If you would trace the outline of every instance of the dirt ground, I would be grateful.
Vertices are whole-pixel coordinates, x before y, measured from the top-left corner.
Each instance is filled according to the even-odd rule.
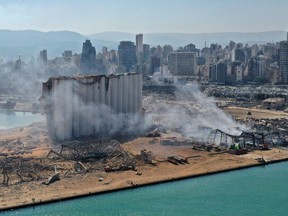
[[[266,119],[270,119],[283,118],[288,119],[288,113],[282,111],[270,110],[253,108],[249,108],[233,107],[226,107],[224,110],[235,118],[238,119],[243,119],[250,118],[259,119],[263,118]],[[248,113],[249,111],[251,114],[252,115],[247,115]]]
[[[178,135],[164,134],[160,137],[140,137],[128,140],[121,140],[121,147],[132,157],[137,159],[136,163],[136,168],[123,171],[107,172],[100,166],[95,165],[105,161],[95,162],[82,162],[88,169],[85,171],[75,171],[74,165],[76,161],[61,159],[45,158],[50,150],[52,145],[56,145],[48,136],[44,123],[36,123],[26,127],[0,131],[0,153],[5,154],[20,161],[20,157],[25,162],[32,164],[34,171],[37,167],[37,173],[32,172],[29,174],[22,171],[23,182],[15,173],[11,174],[8,186],[0,184],[0,210],[21,206],[78,196],[103,192],[112,190],[128,188],[143,185],[212,173],[263,164],[257,160],[262,157],[268,162],[288,159],[288,150],[275,148],[267,151],[256,150],[245,155],[238,156],[223,152],[196,150],[192,148],[193,143],[185,142]],[[283,112],[256,110],[258,109],[247,109],[234,107],[230,107],[224,110],[236,118],[246,119],[248,110],[253,114],[247,117],[260,118],[284,118],[288,119],[288,114]],[[148,164],[141,160],[140,153],[144,148],[154,154],[153,164]],[[41,184],[54,172],[55,165],[60,175],[60,180],[48,185]],[[185,163],[176,165],[167,161],[168,156],[180,156],[187,159],[189,163]],[[168,145],[163,144],[163,139],[173,141]],[[0,156],[2,160],[6,156]],[[0,178],[2,184],[2,174]]]

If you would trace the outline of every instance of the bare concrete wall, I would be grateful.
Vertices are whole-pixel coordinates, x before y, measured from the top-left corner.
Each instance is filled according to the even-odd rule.
[[[135,73],[128,73],[126,74],[113,75],[107,76],[103,75],[95,76],[61,77],[50,78],[47,82],[43,84],[42,101],[46,115],[48,129],[53,138],[60,140],[64,140],[79,137],[93,135],[105,130],[104,126],[110,131],[109,125],[115,129],[123,122],[117,117],[125,115],[141,115],[142,111],[142,75]]]

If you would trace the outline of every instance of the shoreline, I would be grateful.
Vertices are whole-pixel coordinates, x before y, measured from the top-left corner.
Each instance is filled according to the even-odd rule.
[[[13,154],[27,160],[27,169],[20,174],[25,178],[23,182],[20,181],[15,172],[11,173],[9,186],[0,185],[0,212],[18,209],[63,201],[115,192],[186,179],[190,179],[260,166],[288,161],[288,148],[272,148],[268,151],[254,150],[244,155],[236,155],[230,154],[225,151],[219,153],[214,150],[209,151],[203,150],[197,150],[193,148],[194,144],[189,142],[182,137],[175,134],[161,134],[161,137],[138,137],[131,139],[120,139],[121,147],[124,151],[129,153],[136,161],[135,165],[137,169],[111,172],[105,172],[106,165],[116,167],[122,163],[121,158],[114,161],[111,158],[107,161],[96,160],[91,162],[83,163],[89,169],[88,172],[79,171],[75,171],[75,166],[76,160],[71,160],[47,158],[48,151],[55,145],[48,135],[46,126],[42,123],[34,123],[28,127],[4,130],[0,130],[0,141],[4,153]],[[283,118],[287,119],[288,114],[284,113],[276,114],[269,111],[263,112],[254,110],[251,117],[256,119],[275,118]],[[242,119],[247,119],[247,111],[240,108],[234,108],[224,110],[235,117]],[[60,175],[60,180],[48,186],[41,183],[54,173],[54,166],[56,166]],[[147,164],[141,157],[141,151],[145,149],[155,156],[156,165]],[[189,163],[176,165],[168,162],[169,156],[179,156],[183,158],[187,158]],[[37,170],[29,176],[29,161],[39,167],[46,167],[43,171]],[[168,144],[163,143],[162,140],[169,140]],[[260,163],[261,158],[268,163]],[[20,155],[15,153],[24,153]]]
[[[288,161],[288,157],[284,158],[278,159],[272,160],[266,163],[262,163],[255,161],[255,163],[248,164],[241,166],[231,168],[227,168],[216,170],[204,172],[196,174],[189,174],[168,179],[159,179],[154,181],[143,183],[132,185],[122,186],[104,190],[86,192],[64,197],[48,199],[44,201],[37,201],[39,202],[21,204],[5,207],[0,207],[0,212],[2,212],[12,210],[22,209],[34,206],[44,205],[54,203],[82,198],[99,195],[113,193],[115,192],[127,190],[150,186],[166,183],[189,179],[197,178],[207,176],[224,173],[247,169],[261,166],[265,166],[271,164],[279,163],[283,162]]]
[[[44,116],[41,112],[42,111],[37,111],[30,109],[19,109],[11,108],[13,109],[5,108],[0,108],[0,111],[5,111],[16,112],[25,113],[40,114]]]

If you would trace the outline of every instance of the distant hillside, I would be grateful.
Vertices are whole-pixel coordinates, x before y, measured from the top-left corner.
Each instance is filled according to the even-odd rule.
[[[106,32],[85,36],[76,32],[66,31],[61,31],[43,32],[31,30],[14,31],[10,30],[0,30],[0,58],[13,59],[17,58],[18,54],[24,57],[38,56],[40,50],[47,49],[48,51],[48,58],[60,56],[64,50],[71,50],[74,52],[80,53],[82,48],[82,44],[86,39],[90,39],[97,52],[101,52],[103,46],[107,46],[110,49],[116,49],[120,41],[126,40],[135,41],[135,34],[119,32]],[[180,46],[184,46],[190,43],[194,43],[199,48],[203,48],[206,37],[207,45],[211,43],[217,43],[223,45],[228,44],[230,40],[237,42],[247,43],[251,44],[256,43],[277,42],[286,39],[286,32],[282,31],[274,31],[270,32],[246,33],[204,33],[194,34],[172,33],[144,33],[144,43],[149,44],[152,46],[169,44],[176,48]]]
[[[82,43],[85,37],[78,33],[65,31],[49,32],[46,33],[37,31],[30,30],[24,31],[20,31],[0,30],[0,56],[8,57],[12,58],[17,55],[30,56],[37,56],[40,50],[47,49],[49,56],[53,56],[61,54],[63,50],[70,49],[79,51]]]
[[[31,30],[16,31],[6,30],[0,30],[0,58],[14,59],[19,55],[30,58],[31,56],[38,57],[40,50],[47,49],[48,51],[48,58],[56,57],[61,55],[64,50],[71,50],[74,52],[81,53],[83,43],[88,37],[75,32],[67,31],[63,31],[43,32]],[[116,47],[116,42],[107,42],[105,41],[92,39],[91,41],[96,48],[97,52],[102,50],[102,46],[107,46],[112,48]]]
[[[258,43],[277,42],[286,39],[286,31],[266,31],[268,32],[246,33],[231,32],[221,33],[203,33],[195,34],[173,33],[144,33],[144,43],[152,45],[162,45],[169,44],[176,48],[180,46],[184,46],[190,43],[195,44],[198,48],[202,48],[205,43],[205,39],[206,37],[207,44],[216,43],[223,45],[227,45],[231,39],[236,42],[249,43],[249,44]],[[124,40],[128,40],[135,41],[135,36],[134,34],[119,32],[102,32],[104,33],[93,34],[88,37],[100,40],[106,40],[118,42]]]
[[[135,41],[135,34],[128,33],[122,32],[108,31],[110,32],[95,33],[97,34],[88,35],[89,39],[90,38],[101,40],[112,41],[116,42],[125,41]]]

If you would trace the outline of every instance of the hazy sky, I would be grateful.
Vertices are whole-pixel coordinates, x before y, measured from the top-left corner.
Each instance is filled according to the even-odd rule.
[[[207,32],[252,32],[278,30],[288,30],[288,0],[0,0],[0,29],[24,30],[29,29],[44,31],[63,30],[67,30],[76,31],[83,34],[90,34],[108,31],[116,31],[136,33],[169,32],[194,33]]]

